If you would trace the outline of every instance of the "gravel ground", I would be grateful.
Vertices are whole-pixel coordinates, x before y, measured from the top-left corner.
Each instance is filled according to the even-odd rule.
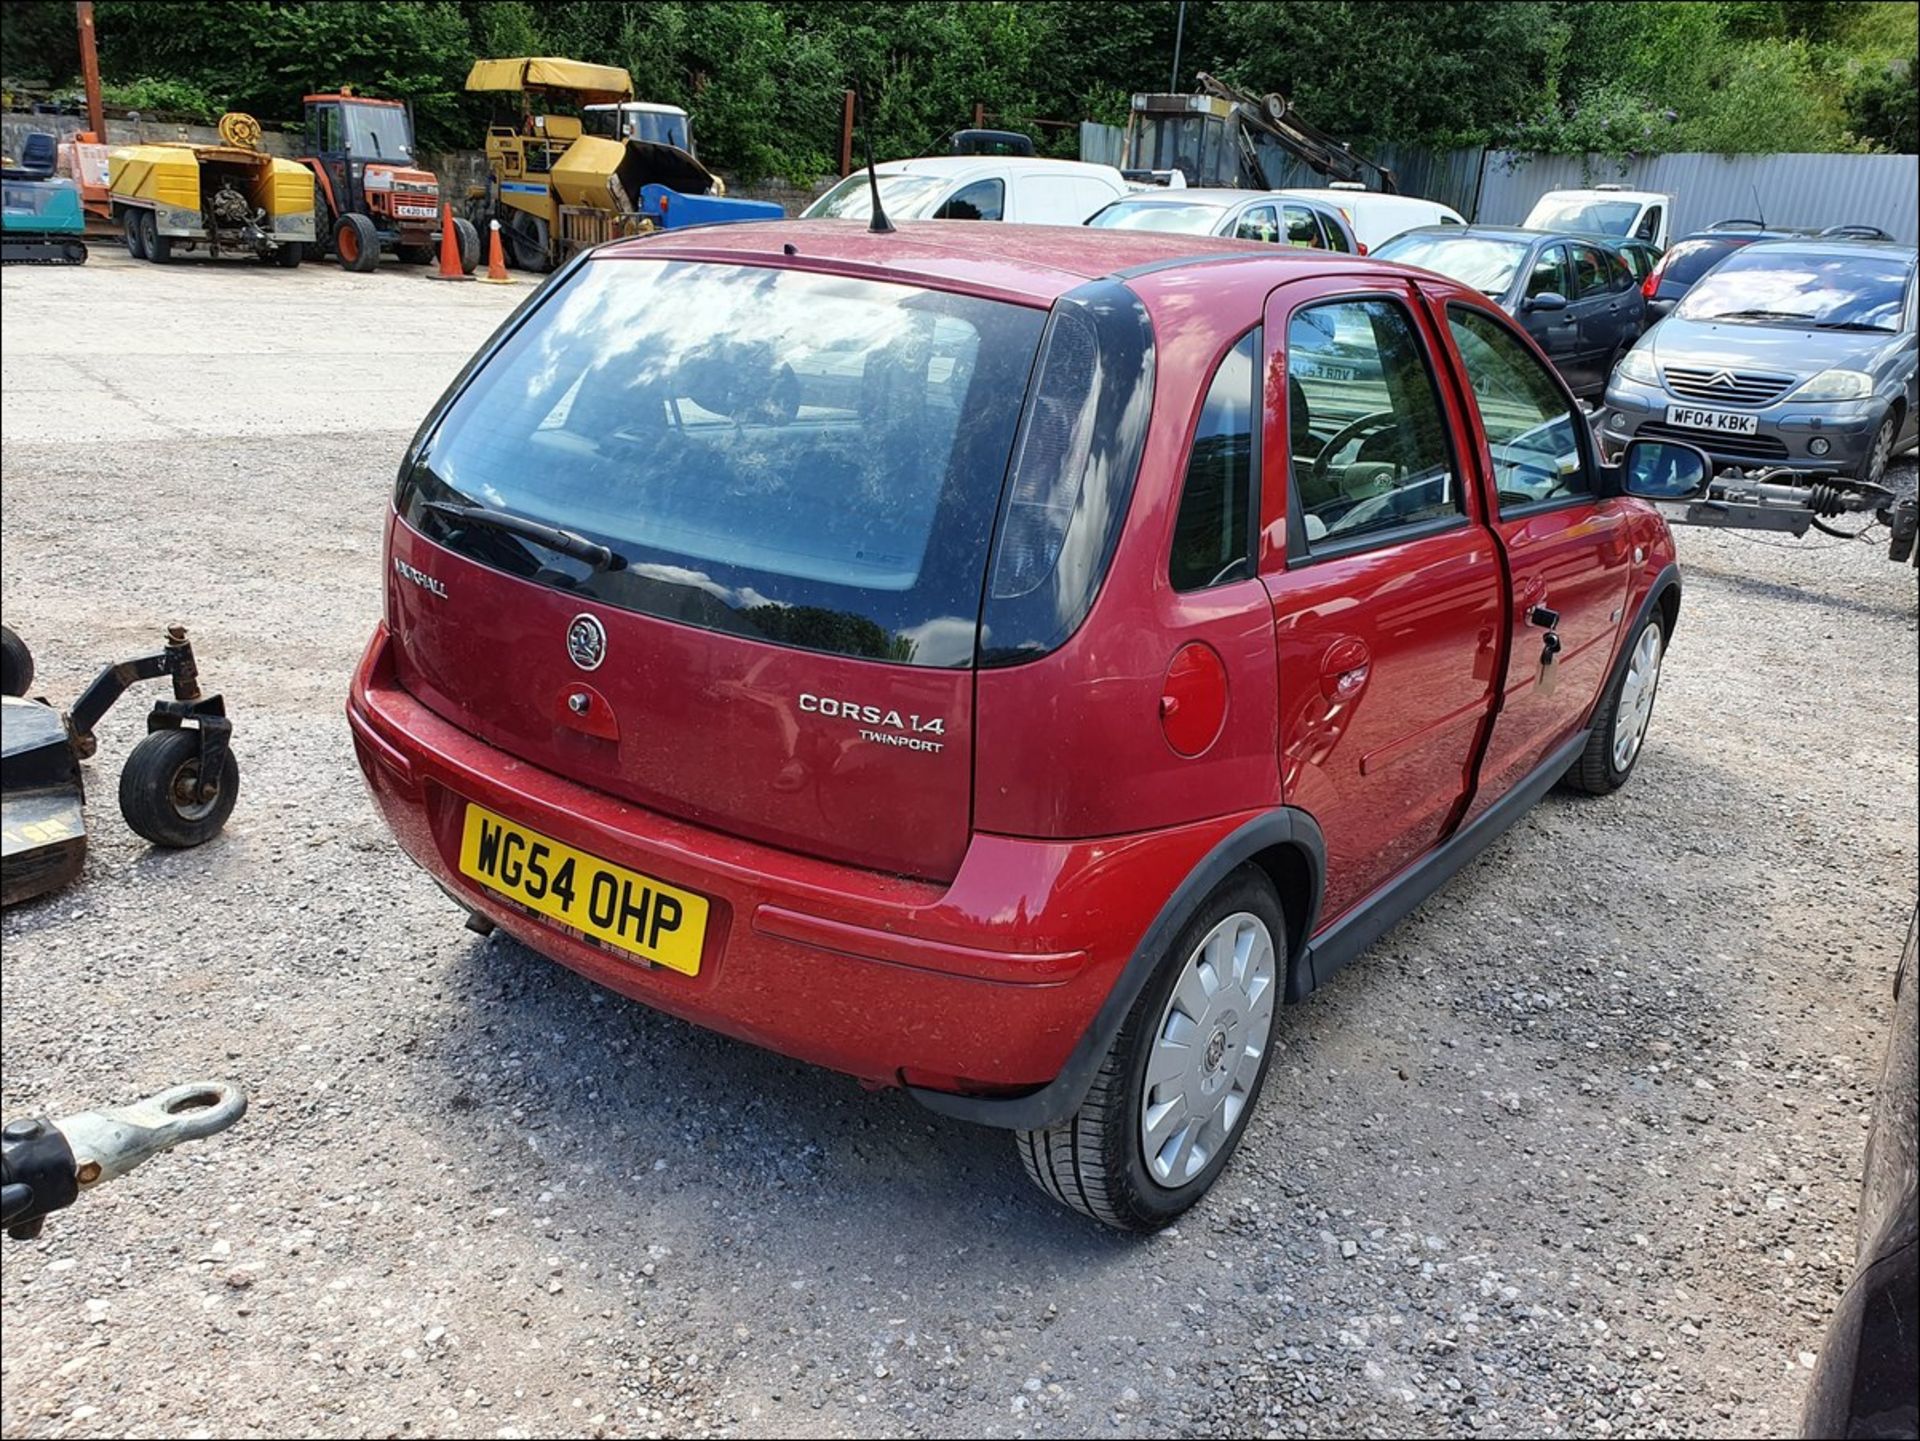
[[[143,718],[133,702],[110,715],[92,768],[94,847],[83,884],[4,917],[4,1113],[62,1113],[201,1076],[235,1076],[254,1098],[239,1128],[150,1164],[4,1250],[3,1430],[8,1436],[1250,1434],[1747,1436],[1790,1432],[1823,1323],[1849,1272],[1856,1184],[1894,961],[1917,877],[1915,576],[1867,546],[1682,533],[1688,591],[1648,749],[1632,786],[1605,802],[1554,796],[1329,988],[1283,1015],[1264,1106],[1217,1192],[1175,1229],[1145,1241],[1100,1232],[1030,1189],[1004,1136],[934,1119],[909,1102],[704,1033],[593,988],[500,936],[482,941],[395,849],[364,796],[340,710],[348,674],[377,614],[379,524],[395,458],[430,399],[521,290],[432,285],[405,273],[144,266],[102,255],[83,270],[5,272],[3,585],[7,620],[36,643],[43,691],[70,700],[93,667],[184,619],[235,717],[243,796],[224,838],[197,854],[151,853],[117,819],[113,786]]]

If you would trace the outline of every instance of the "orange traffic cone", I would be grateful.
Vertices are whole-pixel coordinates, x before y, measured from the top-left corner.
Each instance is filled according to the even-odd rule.
[[[504,260],[500,223],[496,219],[490,222],[487,274],[480,278],[484,283],[505,284],[518,283],[507,271]]]
[[[462,265],[459,242],[450,205],[443,205],[443,222],[440,252],[440,263],[437,272],[429,272],[430,279],[461,281],[475,278],[466,273]]]

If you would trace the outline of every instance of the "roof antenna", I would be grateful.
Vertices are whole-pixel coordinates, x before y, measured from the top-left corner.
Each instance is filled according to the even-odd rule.
[[[1759,220],[1762,229],[1766,228],[1763,208],[1756,182],[1750,182],[1753,190],[1755,201],[1756,216]]]
[[[871,204],[870,233],[893,233],[896,229],[885,213],[882,202],[873,157],[871,141],[871,128],[865,121],[864,89],[857,94],[862,123],[862,134],[868,178],[870,183]]]

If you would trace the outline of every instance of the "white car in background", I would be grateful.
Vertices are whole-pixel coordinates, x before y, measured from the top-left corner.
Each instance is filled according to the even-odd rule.
[[[1616,184],[1604,184],[1586,189],[1553,190],[1541,195],[1523,223],[1525,229],[1574,231],[1619,240],[1641,240],[1665,250],[1671,230],[1672,196],[1663,193],[1630,191]]]
[[[886,162],[874,166],[884,209],[890,220],[956,219],[1078,226],[1107,204],[1133,191],[1117,168],[1094,163],[1019,156],[958,156],[948,155]],[[872,211],[868,172],[860,167],[810,204],[800,218],[869,219]]]
[[[1415,228],[1438,225],[1466,225],[1464,217],[1444,204],[1416,197],[1380,193],[1338,183],[1328,188],[1290,188],[1276,193],[1298,196],[1335,207],[1346,220],[1364,255],[1401,233]]]

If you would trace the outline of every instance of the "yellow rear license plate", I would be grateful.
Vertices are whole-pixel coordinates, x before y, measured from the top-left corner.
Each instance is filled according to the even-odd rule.
[[[706,899],[577,850],[470,803],[466,809],[459,865],[462,874],[534,911],[547,916],[598,941],[692,976],[698,973],[709,909]]]

